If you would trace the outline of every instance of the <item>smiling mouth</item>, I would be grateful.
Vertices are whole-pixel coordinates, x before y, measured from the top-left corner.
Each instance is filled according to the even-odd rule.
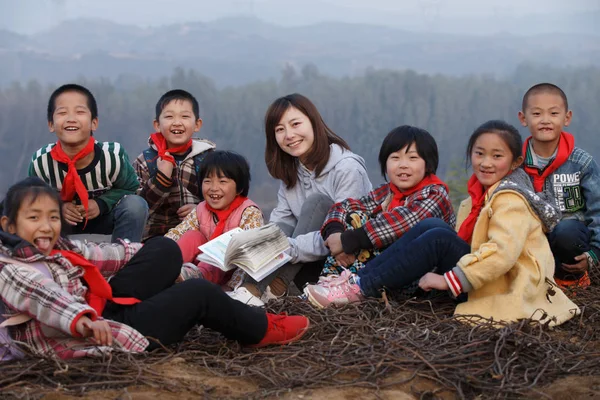
[[[209,198],[214,201],[217,201],[223,198],[223,196],[219,195],[209,195]]]
[[[186,131],[182,130],[171,130],[170,132],[175,135],[180,135],[184,133]]]
[[[77,127],[67,127],[63,129],[66,131],[67,131],[71,132],[79,130],[79,128]]]
[[[289,144],[286,146],[293,148],[298,146],[302,141],[303,140],[299,140],[297,141]]]
[[[34,244],[40,251],[45,252],[49,250],[50,250],[51,239],[53,239],[50,237],[39,237],[35,239],[34,240]]]

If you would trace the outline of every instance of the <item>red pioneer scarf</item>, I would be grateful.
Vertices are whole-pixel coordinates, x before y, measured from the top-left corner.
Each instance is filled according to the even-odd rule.
[[[206,208],[217,216],[218,220],[216,227],[209,240],[211,240],[217,237],[223,233],[227,219],[235,209],[237,209],[243,202],[247,200],[247,197],[237,195],[234,199],[229,206],[221,210],[217,210],[213,208],[206,203]]]
[[[558,148],[556,156],[543,170],[530,166],[525,165],[524,169],[533,179],[533,185],[536,192],[539,192],[543,190],[545,179],[549,176],[567,160],[574,148],[574,137],[570,134],[566,132],[561,132],[560,138],[558,144]],[[527,152],[529,149],[529,142],[531,138],[530,136],[525,142],[523,146],[523,153],[527,158]]]
[[[477,219],[480,213],[485,201],[486,190],[484,190],[483,186],[474,173],[469,180],[467,185],[468,187],[468,194],[470,195],[472,203],[471,209],[469,214],[460,227],[457,235],[468,243],[471,243],[472,236]]]
[[[390,182],[390,187],[393,197],[388,207],[389,210],[403,205],[406,198],[407,197],[419,191],[425,187],[429,185],[435,185],[433,184],[443,185],[447,192],[449,192],[449,187],[434,174],[431,174],[420,181],[421,182],[412,188],[405,191],[400,191],[395,185]]]
[[[167,148],[167,143],[164,137],[161,132],[156,132],[150,136],[153,142],[156,147],[158,152],[158,156],[164,160],[171,162],[174,165],[176,165],[175,160],[172,154],[177,154],[186,152],[192,145],[192,140],[190,139],[186,144],[176,147],[171,148]],[[165,155],[168,151],[169,155]]]

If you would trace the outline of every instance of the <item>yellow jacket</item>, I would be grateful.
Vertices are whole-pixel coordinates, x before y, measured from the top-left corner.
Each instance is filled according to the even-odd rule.
[[[455,270],[468,294],[468,301],[458,305],[454,314],[469,315],[473,314],[497,320],[510,321],[526,318],[531,318],[552,325],[561,324],[579,313],[579,309],[556,285],[553,278],[555,265],[554,259],[544,231],[544,214],[540,220],[540,206],[536,210],[532,203],[538,200],[538,204],[543,204],[546,211],[552,206],[542,200],[520,182],[511,187],[504,184],[499,188],[501,181],[490,188],[484,205],[474,227],[471,245],[471,252],[460,259]],[[457,218],[457,230],[471,211],[471,198],[461,202]]]

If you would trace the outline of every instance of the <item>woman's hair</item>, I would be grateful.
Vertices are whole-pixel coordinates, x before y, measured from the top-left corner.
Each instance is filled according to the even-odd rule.
[[[342,138],[338,136],[326,125],[316,107],[309,99],[302,95],[295,93],[276,99],[269,107],[265,116],[265,125],[266,141],[265,160],[268,171],[274,178],[282,180],[288,189],[294,187],[297,182],[297,172],[298,164],[296,158],[283,151],[279,146],[276,139],[275,128],[280,122],[285,112],[292,107],[297,109],[309,118],[314,134],[314,142],[306,157],[306,165],[314,171],[318,177],[329,160],[330,151],[329,144],[336,144],[350,151],[349,146]]]
[[[382,176],[387,180],[387,170],[386,166],[388,157],[393,153],[398,151],[405,147],[407,151],[414,142],[418,154],[425,162],[425,176],[436,173],[438,166],[439,158],[437,145],[435,140],[429,132],[423,129],[412,126],[404,125],[396,128],[389,132],[384,139],[380,149],[378,160],[380,165]]]
[[[518,159],[522,154],[522,147],[523,145],[522,138],[518,130],[512,125],[500,120],[491,120],[484,123],[475,129],[469,140],[466,152],[466,156],[467,168],[471,162],[471,155],[475,142],[482,134],[489,133],[497,134],[506,144],[510,150],[513,157],[512,161]]]
[[[249,165],[246,159],[242,156],[234,152],[216,150],[208,153],[203,160],[201,166],[199,174],[201,182],[207,177],[214,173],[219,177],[223,176],[230,179],[234,180],[236,184],[236,192],[242,196],[247,197],[249,191],[251,178]]]
[[[53,188],[37,177],[28,177],[16,183],[10,187],[2,204],[2,216],[6,216],[9,224],[14,224],[16,221],[18,216],[18,212],[23,202],[27,200],[32,204],[39,196],[47,196],[58,203],[62,221],[62,202],[59,193]]]

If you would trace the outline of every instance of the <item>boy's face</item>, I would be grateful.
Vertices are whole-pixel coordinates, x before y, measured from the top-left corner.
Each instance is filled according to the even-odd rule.
[[[96,130],[98,126],[98,118],[92,119],[91,112],[88,106],[86,95],[76,92],[65,92],[58,96],[55,101],[55,107],[53,117],[53,121],[48,122],[50,132],[56,133],[58,139],[63,146],[75,147],[87,144],[92,131]]]
[[[158,119],[154,121],[154,129],[163,134],[169,148],[176,147],[186,144],[190,140],[194,133],[199,131],[202,125],[202,120],[195,117],[191,102],[186,100],[174,100],[165,105]]]
[[[566,109],[565,104],[561,96],[557,94],[549,92],[542,92],[536,94],[530,95],[527,101],[527,108],[523,111],[519,112],[519,119],[523,126],[527,126],[534,140],[541,142],[558,142],[562,129],[570,124],[572,115],[571,111]]]

